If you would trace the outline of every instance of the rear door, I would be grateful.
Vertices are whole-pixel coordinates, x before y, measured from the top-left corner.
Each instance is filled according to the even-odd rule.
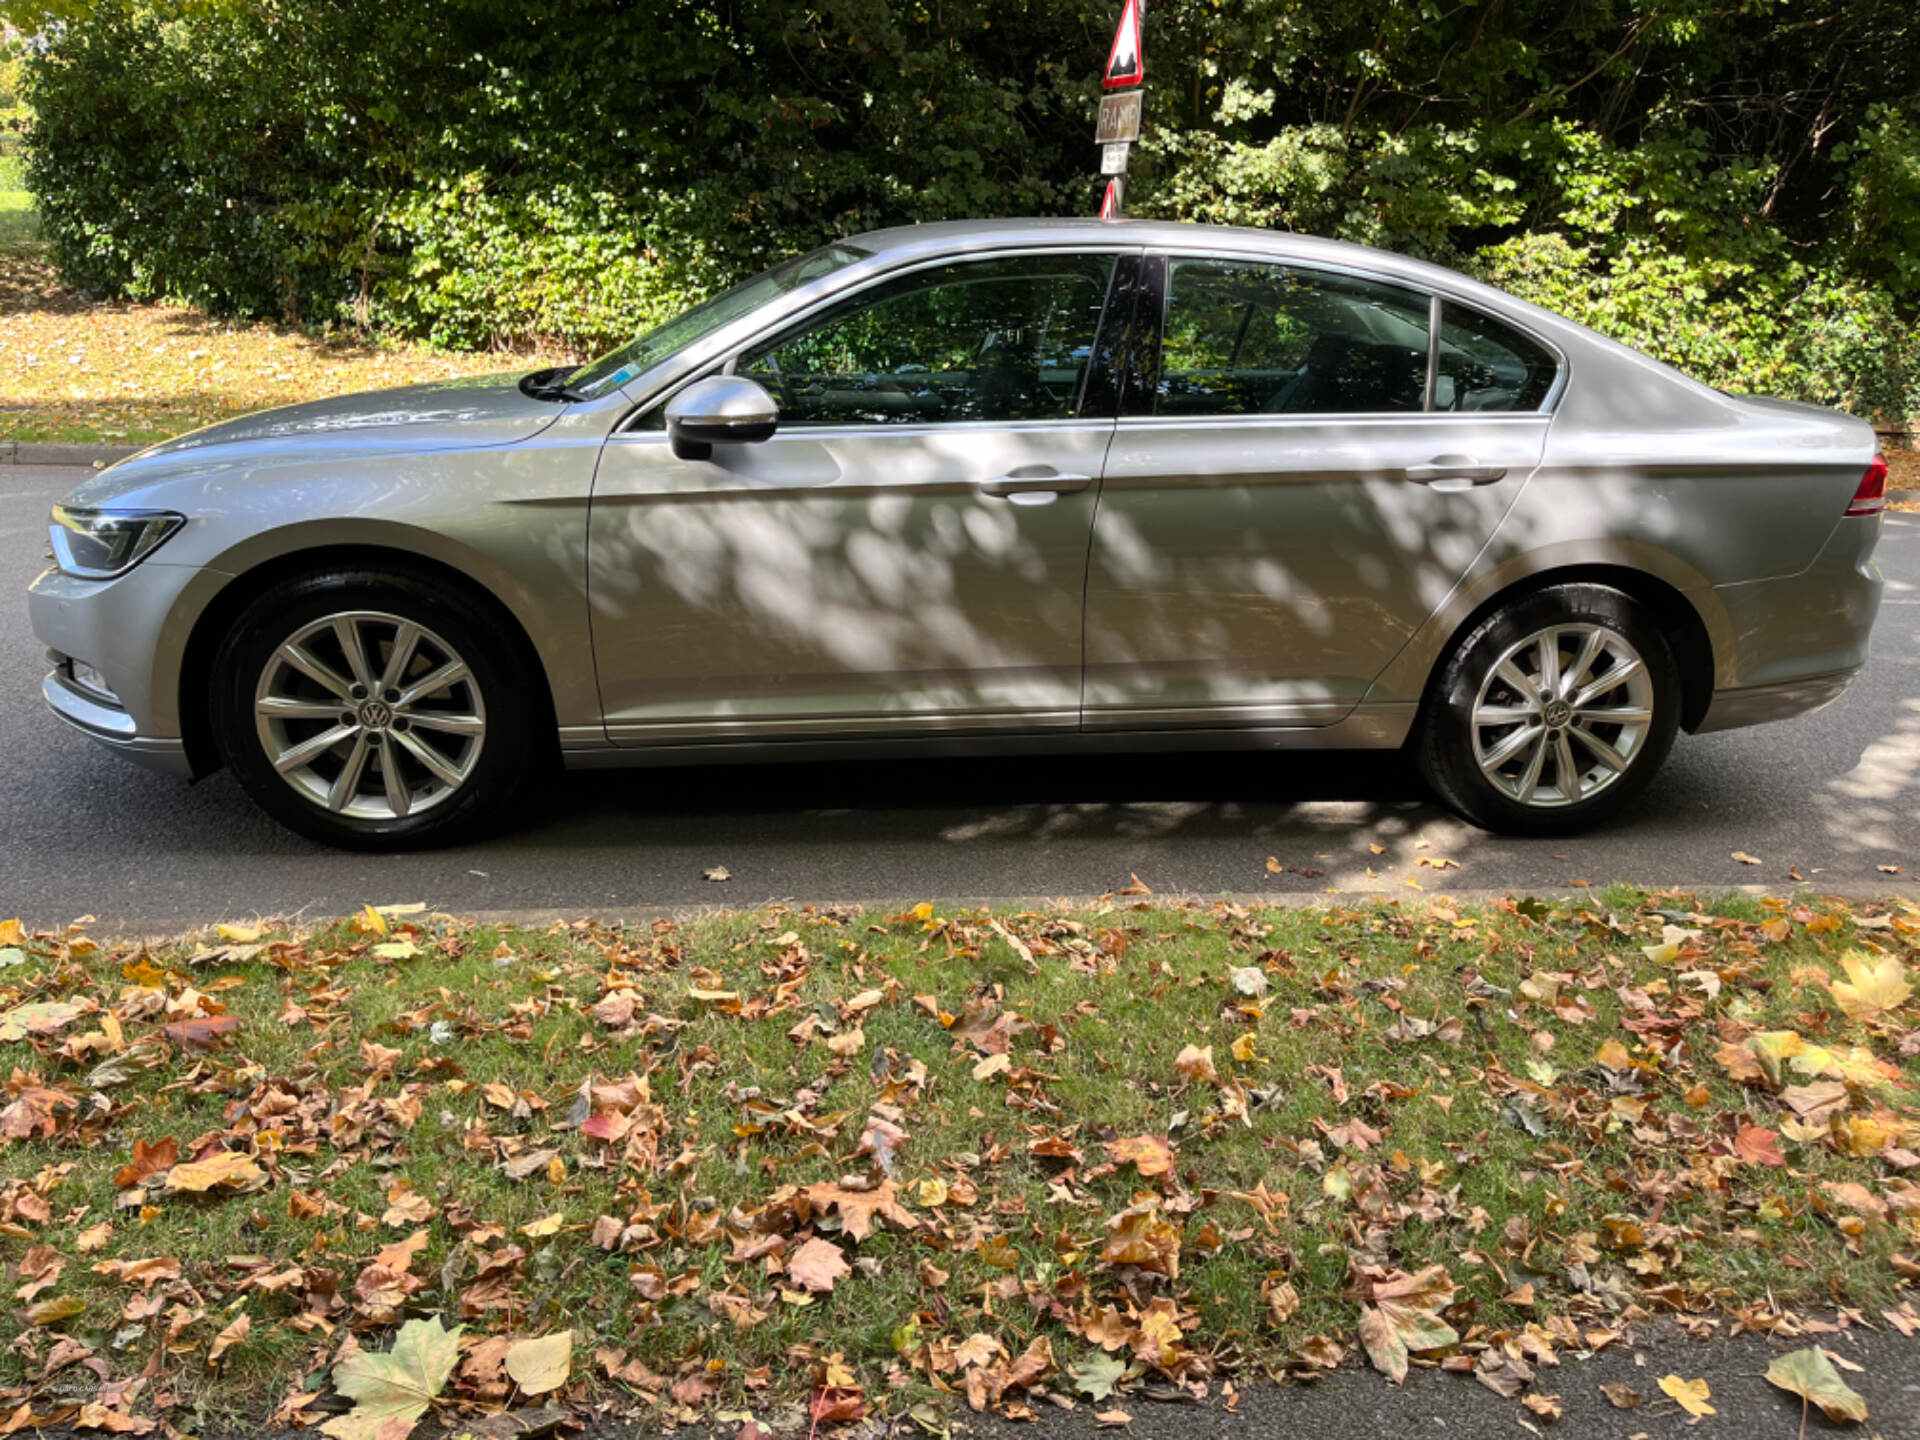
[[[1087,594],[1085,724],[1088,729],[1330,724],[1344,716],[1473,562],[1540,458],[1559,361],[1541,345],[1488,318],[1379,277],[1248,258],[1177,254],[1149,257],[1141,301],[1151,329],[1137,344],[1094,526]]]
[[[1076,729],[1080,719],[1086,560],[1100,473],[1114,425],[1113,385],[1097,386],[1096,336],[1122,254],[1055,250],[941,261],[883,280],[746,348],[728,367],[763,384],[780,404],[779,432],[763,443],[715,445],[710,459],[676,459],[655,413],[608,440],[595,483],[590,538],[594,644],[609,737],[622,744],[899,735],[1003,729]]]

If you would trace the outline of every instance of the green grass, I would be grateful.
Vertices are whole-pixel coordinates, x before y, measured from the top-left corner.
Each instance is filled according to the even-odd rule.
[[[79,1106],[54,1137],[4,1141],[7,1215],[29,1188],[45,1189],[52,1218],[0,1225],[0,1252],[16,1269],[31,1245],[51,1245],[68,1263],[47,1298],[84,1307],[56,1325],[129,1375],[156,1356],[179,1403],[256,1418],[304,1375],[318,1389],[347,1326],[372,1348],[401,1314],[439,1313],[484,1332],[576,1331],[575,1391],[643,1406],[660,1391],[611,1383],[591,1357],[608,1345],[668,1381],[720,1360],[708,1405],[758,1407],[805,1392],[811,1365],[837,1352],[876,1409],[899,1411],[965,1379],[940,1370],[943,1348],[983,1332],[1015,1355],[1044,1335],[1063,1370],[1096,1353],[1082,1332],[1105,1306],[1130,1316],[1133,1374],[1186,1380],[1287,1365],[1314,1336],[1351,1348],[1368,1277],[1441,1265],[1457,1288],[1446,1314],[1465,1353],[1531,1325],[1566,1348],[1620,1323],[1624,1310],[1903,1304],[1920,1225],[1897,1165],[1919,1143],[1917,1002],[1850,1015],[1829,988],[1844,955],[1920,959],[1916,912],[1608,891],[1577,905],[1269,910],[1159,904],[1044,913],[741,913],[632,930],[583,925],[538,932],[396,917],[393,938],[350,927],[145,950],[36,936],[0,975],[0,1016],[21,1004],[85,996],[122,1012],[121,1043],[151,1064],[100,1109],[84,1080],[112,1043],[97,1014],[0,1048],[13,1085],[67,1086]],[[1775,1086],[1737,1080],[1714,1056],[1752,1033],[1789,1030],[1854,1062],[1840,1116],[1798,1128]],[[267,1175],[256,1193],[200,1199],[153,1189],[131,1209],[113,1179],[139,1138],[245,1152]],[[875,1113],[904,1128],[892,1179],[916,1229],[880,1222],[855,1245],[834,1218],[797,1210],[794,1189],[883,1174],[855,1150]],[[654,1146],[631,1151],[583,1136],[570,1116],[584,1082],[606,1084],[643,1074],[658,1108]],[[728,1233],[830,1239],[857,1268],[809,1299],[765,1261],[735,1262]],[[1103,1259],[1108,1221],[1141,1196],[1156,1196],[1180,1257],[1177,1279]],[[368,1309],[353,1288],[376,1250],[418,1228],[429,1236],[400,1314]],[[132,1291],[93,1264],[177,1256],[184,1276],[162,1317],[127,1316]],[[239,1027],[210,1053],[183,1051],[148,1008],[226,1006]],[[988,1004],[1019,1019],[1000,1073],[937,1020]],[[13,1311],[0,1327],[0,1384],[31,1377],[57,1337]],[[1174,1173],[1151,1178],[1107,1163],[1106,1141],[1167,1136]],[[1154,1352],[1137,1320],[1168,1301],[1185,1333],[1177,1352]],[[488,1308],[472,1288],[482,1255],[525,1251]],[[1743,1124],[1775,1135],[1786,1166],[1740,1158],[1731,1143]],[[269,1295],[240,1287],[255,1265],[302,1270],[301,1284]],[[216,1370],[204,1363],[213,1336],[243,1312],[252,1330]],[[502,1155],[550,1147],[559,1168],[509,1180]],[[382,1221],[400,1181],[428,1199],[424,1220]],[[591,1008],[623,988],[636,996],[631,1022],[614,1029]],[[634,1229],[625,1255],[589,1243],[600,1217]],[[1211,1046],[1215,1081],[1180,1072],[1186,1046]],[[1264,1294],[1284,1279],[1300,1303],[1277,1321]],[[1678,956],[1659,949],[1669,922],[1700,932]],[[1265,996],[1240,995],[1229,977],[1246,966],[1265,977]],[[400,1052],[371,1079],[362,1042]],[[112,1233],[83,1256],[77,1237],[108,1218]],[[762,1316],[742,1329],[727,1316],[730,1294]],[[304,1097],[308,1120],[283,1118],[278,1097]],[[404,939],[419,953],[382,959],[372,946]],[[487,1097],[542,1101],[515,1115]],[[1284,1196],[1264,1216],[1244,1195]]]

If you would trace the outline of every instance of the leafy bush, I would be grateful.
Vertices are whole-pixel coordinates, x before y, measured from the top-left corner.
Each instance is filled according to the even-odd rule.
[[[59,265],[72,281],[101,294],[180,297],[217,312],[374,327],[461,347],[546,343],[595,350],[778,257],[861,228],[966,215],[1088,212],[1097,194],[1088,129],[1114,1],[664,0],[646,6],[603,0],[0,0],[0,11],[39,38],[26,63],[30,176]],[[1707,0],[1523,0],[1437,12],[1415,0],[1247,0],[1231,6],[1157,5],[1149,22],[1147,130],[1129,199],[1132,212],[1311,231],[1421,254],[1480,274],[1727,387],[1759,389],[1896,415],[1920,410],[1920,107],[1905,67],[1920,25],[1894,0],[1759,0],[1732,10]]]

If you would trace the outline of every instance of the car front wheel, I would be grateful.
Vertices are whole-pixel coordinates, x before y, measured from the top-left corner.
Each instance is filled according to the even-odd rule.
[[[527,679],[510,647],[501,642],[499,621],[468,595],[408,571],[356,566],[300,576],[273,587],[247,608],[223,644],[215,666],[215,732],[223,757],[254,800],[288,827],[325,843],[353,849],[384,850],[449,842],[498,815],[533,765]]]
[[[1583,830],[1614,815],[1648,784],[1668,753],[1678,724],[1682,688],[1677,663],[1663,633],[1643,606],[1618,589],[1589,582],[1548,586],[1499,608],[1461,639],[1445,662],[1414,739],[1416,760],[1428,780],[1449,806],[1488,830],[1519,835],[1559,835]]]

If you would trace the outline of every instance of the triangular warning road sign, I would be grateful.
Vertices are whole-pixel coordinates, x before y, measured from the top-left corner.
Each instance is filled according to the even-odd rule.
[[[1116,176],[1109,179],[1097,217],[1102,220],[1114,220],[1120,218],[1122,177]]]
[[[1103,88],[1112,89],[1141,83],[1144,76],[1140,20],[1137,0],[1125,0],[1124,8],[1108,59],[1103,80]]]

